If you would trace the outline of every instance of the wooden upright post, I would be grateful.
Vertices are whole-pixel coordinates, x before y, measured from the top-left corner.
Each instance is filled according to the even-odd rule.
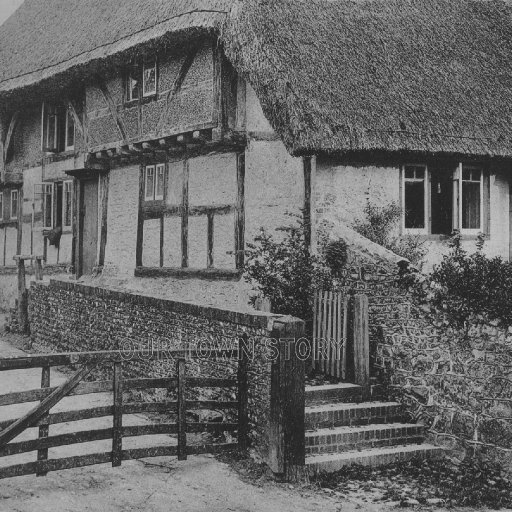
[[[48,438],[49,434],[48,414],[42,417],[42,421],[39,427],[39,439]],[[43,366],[42,369],[41,388],[45,389],[50,387],[50,366]],[[48,459],[48,448],[44,448],[37,451],[37,461],[43,461]],[[41,472],[37,472],[35,476],[47,476],[46,470]]]
[[[18,320],[20,332],[27,334],[29,330],[28,313],[28,294],[26,288],[26,273],[24,260],[22,256],[18,256],[14,258],[17,260],[18,272]]]
[[[123,388],[122,369],[122,362],[115,362],[114,366],[113,393],[114,400],[113,409],[113,424],[112,447],[112,466],[115,467],[121,466],[122,460],[122,440],[123,436],[122,429]]]
[[[238,440],[239,448],[242,452],[248,448],[249,421],[248,412],[248,355],[245,349],[247,348],[247,335],[243,335],[245,337],[239,340],[238,380]]]
[[[299,356],[297,348],[305,333],[305,325],[303,321],[288,316],[275,322],[272,337],[278,348],[278,358],[272,363],[271,374],[271,381],[269,443],[269,466],[274,473],[283,475],[288,481],[298,481],[306,478],[305,465],[305,359]]]
[[[362,294],[354,295],[353,302],[353,340],[354,370],[355,384],[360,385],[363,390],[363,398],[368,398],[370,394],[370,379],[369,356],[369,322],[368,297]]]
[[[185,359],[178,359],[176,369],[178,389],[177,390],[177,412],[178,434],[178,460],[180,461],[187,460],[187,450],[186,427],[186,407],[185,384],[186,372],[185,374],[186,363]]]

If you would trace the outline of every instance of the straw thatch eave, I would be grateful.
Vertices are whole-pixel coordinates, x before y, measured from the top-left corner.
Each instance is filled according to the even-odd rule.
[[[146,45],[161,42],[174,42],[205,33],[217,32],[229,10],[232,0],[175,0],[171,2],[160,0],[101,0],[26,0],[17,12],[0,29],[0,97],[5,97],[11,93],[35,86],[58,77],[64,77],[67,73],[76,75],[78,71]]]
[[[411,154],[477,155],[493,158],[512,157],[512,10],[508,0],[246,0],[237,4],[223,30],[223,39],[228,57],[254,88],[260,100],[265,114],[292,154],[370,152],[403,152]]]

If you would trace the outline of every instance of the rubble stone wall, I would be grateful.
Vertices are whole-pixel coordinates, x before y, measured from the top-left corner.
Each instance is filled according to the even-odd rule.
[[[191,346],[222,348],[236,347],[240,338],[245,337],[247,346],[255,348],[248,369],[249,390],[249,408],[252,443],[258,454],[265,460],[268,453],[268,437],[271,373],[271,361],[268,356],[267,343],[270,339],[274,321],[281,317],[264,313],[243,313],[96,287],[69,281],[51,280],[49,284],[32,283],[29,296],[29,314],[31,334],[34,341],[55,351],[83,351],[127,349],[133,347],[163,347],[169,349]],[[229,378],[236,377],[237,360],[229,360],[216,362],[207,357],[202,359],[192,360],[187,364],[187,372],[196,376]],[[174,361],[158,361],[150,364],[135,364],[129,377],[144,376],[164,377],[174,374]]]

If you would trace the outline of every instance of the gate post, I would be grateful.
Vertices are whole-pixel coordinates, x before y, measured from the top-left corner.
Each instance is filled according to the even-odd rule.
[[[26,287],[26,276],[24,256],[18,255],[13,258],[17,261],[18,273],[18,320],[20,332],[27,335],[29,331],[28,312],[28,293]]]
[[[305,336],[305,325],[303,321],[292,317],[285,317],[276,321],[271,335],[273,343],[277,344],[277,357],[272,361],[271,372],[269,457],[269,466],[274,473],[283,475],[286,480],[295,481],[304,479],[305,473],[305,357],[299,357],[298,350],[299,342]]]
[[[370,361],[369,338],[369,310],[368,297],[363,294],[358,294],[353,297],[353,306],[352,310],[353,318],[353,354],[354,376],[354,383],[362,387],[363,399],[367,399],[370,395]]]

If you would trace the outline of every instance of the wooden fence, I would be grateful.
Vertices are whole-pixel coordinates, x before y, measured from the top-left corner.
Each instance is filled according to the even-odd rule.
[[[0,372],[41,368],[41,388],[0,395],[0,406],[41,401],[20,419],[0,422],[0,458],[30,452],[37,452],[37,461],[0,468],[0,479],[30,474],[44,475],[48,472],[105,463],[120,466],[123,460],[163,456],[177,456],[179,460],[185,460],[189,454],[213,453],[247,448],[248,428],[247,398],[248,394],[246,357],[241,350],[237,378],[206,378],[186,377],[186,359],[192,355],[187,351],[156,351],[150,355],[146,352],[134,352],[129,362],[117,351],[70,353],[0,359]],[[144,361],[170,359],[176,359],[176,374],[168,378],[152,378],[124,379],[123,368],[139,358]],[[112,393],[112,405],[49,414],[50,410],[66,396],[90,395],[95,393]],[[112,440],[112,448],[110,452],[64,458],[48,459],[48,449],[100,440]],[[53,425],[101,417],[112,417],[112,428],[89,430],[50,436],[50,427]],[[144,402],[125,402],[123,392],[131,390],[146,390],[156,388],[175,390],[176,401]],[[236,401],[202,400],[187,400],[185,396],[187,390],[193,388],[229,388],[238,390]],[[187,411],[199,409],[229,410],[238,411],[236,422],[187,422]],[[177,443],[161,446],[133,449],[123,449],[123,438],[157,435],[158,434],[177,435]],[[187,433],[220,432],[237,431],[237,443],[187,445]],[[176,422],[149,423],[135,426],[123,426],[123,415],[139,413],[175,413]],[[80,367],[65,383],[55,387],[50,386],[50,369],[57,366],[69,366]],[[83,381],[93,370],[101,367],[113,367],[113,379],[88,382]],[[215,350],[207,355],[213,359],[226,358],[233,359],[238,356],[238,350]],[[39,426],[39,433],[37,439],[13,442],[23,431]]]

